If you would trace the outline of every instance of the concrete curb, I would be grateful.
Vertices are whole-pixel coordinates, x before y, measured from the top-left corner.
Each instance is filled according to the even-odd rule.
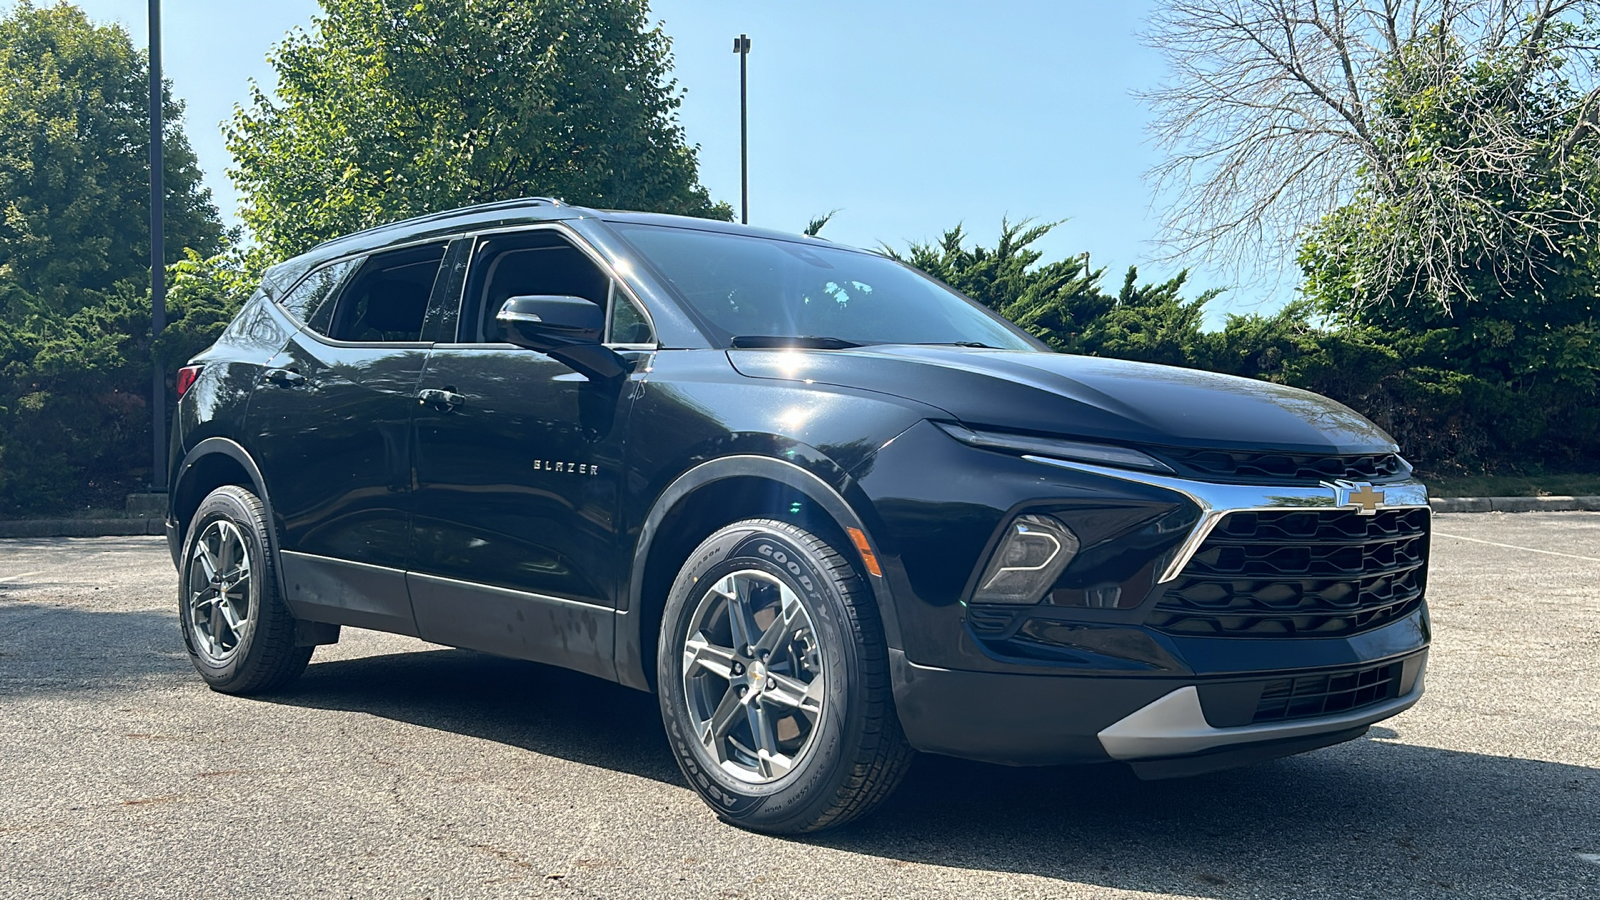
[[[1437,513],[1529,512],[1567,511],[1600,511],[1600,496],[1545,496],[1539,497],[1435,498],[1430,501],[1433,511]]]
[[[164,535],[164,521],[159,518],[110,518],[106,519],[53,519],[31,520],[0,520],[0,538],[87,537],[148,535]]]

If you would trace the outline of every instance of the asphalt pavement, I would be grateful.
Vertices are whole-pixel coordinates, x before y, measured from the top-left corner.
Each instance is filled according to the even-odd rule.
[[[1010,769],[923,756],[895,798],[875,816],[846,829],[800,840],[751,835],[718,822],[685,785],[664,742],[654,697],[561,671],[347,628],[339,646],[322,648],[293,690],[267,700],[212,694],[191,671],[176,625],[175,575],[160,537],[0,540],[0,897],[520,897],[533,895],[658,898],[993,897],[1600,897],[1600,512],[1437,515],[1429,590],[1436,635],[1423,702],[1354,742],[1294,758],[1192,779],[1142,783],[1117,767]]]

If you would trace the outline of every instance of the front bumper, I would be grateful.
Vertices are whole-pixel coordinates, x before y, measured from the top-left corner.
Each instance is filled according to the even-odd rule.
[[[1278,485],[1215,483],[1033,456],[1021,457],[969,447],[927,425],[899,436],[858,478],[880,520],[867,522],[885,546],[879,553],[890,589],[891,665],[900,720],[913,746],[929,752],[1018,765],[1122,761],[1147,777],[1187,774],[1294,753],[1352,738],[1416,702],[1431,631],[1424,597],[1428,532],[1426,489],[1414,480]],[[1071,528],[1083,543],[1075,561],[1038,604],[972,604],[974,583],[1008,521],[1027,512],[1050,515]],[[1380,673],[1386,690],[1335,697],[1333,683]],[[1299,703],[1302,686],[1325,681],[1326,703]],[[957,474],[931,481],[928,470]]]
[[[1302,670],[1253,673],[1249,679],[1195,679],[1017,674],[942,669],[918,665],[897,650],[889,652],[897,706],[908,740],[921,751],[1011,765],[1041,765],[1114,761],[1128,763],[1144,778],[1189,775],[1287,755],[1359,737],[1372,724],[1409,709],[1422,695],[1427,650],[1376,663],[1396,666],[1402,674],[1392,696],[1335,714],[1217,727],[1208,716],[1201,691],[1225,695],[1229,689],[1319,674]],[[1326,671],[1337,676],[1350,668]]]

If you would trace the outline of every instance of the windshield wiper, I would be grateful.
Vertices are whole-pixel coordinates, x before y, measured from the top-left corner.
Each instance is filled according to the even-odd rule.
[[[729,344],[730,348],[741,349],[797,348],[806,349],[846,349],[864,346],[863,344],[836,337],[812,336],[745,335],[731,337]]]
[[[944,342],[916,342],[913,346],[952,346],[968,348],[991,349],[1001,349],[981,342],[973,341],[946,341]]]

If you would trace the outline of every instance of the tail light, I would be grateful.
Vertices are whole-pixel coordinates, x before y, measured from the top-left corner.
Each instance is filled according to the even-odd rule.
[[[176,378],[176,395],[181,399],[197,379],[203,367],[198,365],[182,367],[178,370]]]

